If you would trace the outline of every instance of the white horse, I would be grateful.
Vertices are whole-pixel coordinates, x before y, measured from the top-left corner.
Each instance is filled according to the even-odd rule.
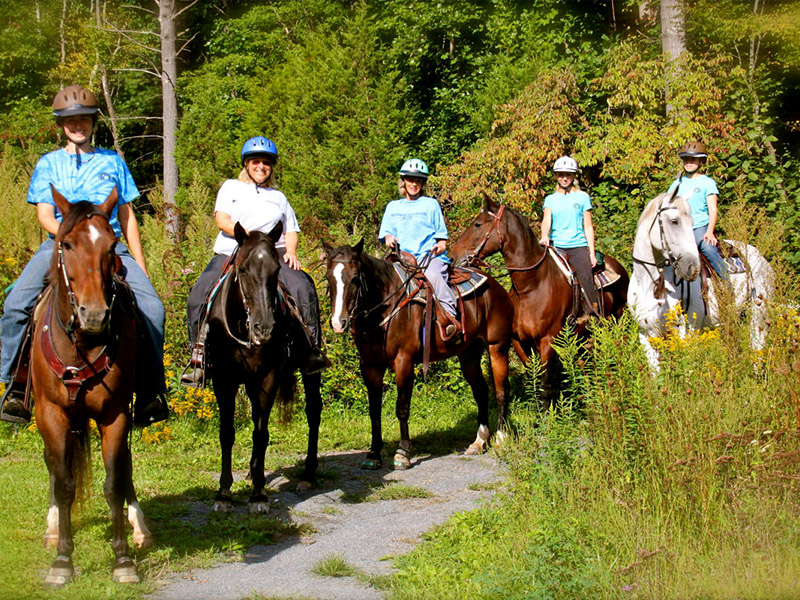
[[[639,336],[652,368],[658,370],[658,354],[648,339],[663,334],[666,316],[679,302],[690,326],[696,328],[713,328],[719,324],[719,306],[712,277],[708,282],[707,302],[703,301],[700,279],[700,259],[692,228],[692,220],[688,204],[683,198],[662,194],[649,202],[639,219],[633,249],[633,272],[629,286],[628,302],[639,325]],[[744,272],[728,274],[737,307],[742,308],[749,302],[751,306],[750,325],[751,346],[756,349],[762,349],[766,343],[767,311],[766,301],[772,295],[774,274],[771,266],[755,247],[737,241],[725,240],[737,250],[745,266]]]

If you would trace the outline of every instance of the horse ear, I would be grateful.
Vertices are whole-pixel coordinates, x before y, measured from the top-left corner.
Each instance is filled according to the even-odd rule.
[[[322,243],[322,251],[319,258],[323,261],[327,261],[327,259],[333,255],[333,247],[323,240]]]
[[[273,241],[273,242],[277,243],[281,236],[283,232],[283,226],[282,222],[278,222],[274,228],[270,231],[268,235]]]
[[[98,209],[110,219],[113,210],[117,203],[119,197],[116,185],[115,185],[106,200],[102,204],[98,206]]]
[[[362,253],[364,244],[364,239],[362,238],[353,248],[356,254],[360,255]]]
[[[482,212],[495,212],[499,209],[499,205],[498,205],[493,202],[485,191],[486,190],[480,190],[483,197],[483,203]]]
[[[234,237],[236,240],[238,245],[241,246],[246,239],[248,235],[246,231],[241,224],[237,221],[234,226]]]
[[[56,207],[59,211],[64,216],[68,214],[71,208],[71,203],[56,189],[51,182],[50,186],[53,199]]]

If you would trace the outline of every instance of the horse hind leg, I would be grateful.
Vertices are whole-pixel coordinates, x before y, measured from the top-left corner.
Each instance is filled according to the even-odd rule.
[[[492,375],[498,411],[497,427],[495,439],[495,446],[502,446],[505,440],[505,427],[507,418],[508,402],[510,395],[510,386],[508,376],[509,368],[508,355],[509,349],[507,344],[491,344],[489,348]]]
[[[482,453],[487,449],[490,436],[490,432],[488,424],[488,388],[481,369],[481,359],[483,352],[483,344],[478,341],[469,348],[459,356],[460,370],[470,386],[478,409],[478,421],[479,425],[475,441],[465,451],[465,455],[477,455]]]

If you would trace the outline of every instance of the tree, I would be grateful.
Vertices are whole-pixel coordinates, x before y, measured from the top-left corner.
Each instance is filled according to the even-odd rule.
[[[668,116],[672,110],[671,98],[671,85],[680,75],[679,59],[686,50],[685,41],[685,21],[683,9],[683,0],[662,0],[660,15],[662,51],[667,55],[669,67],[666,73],[665,90],[667,100],[666,107],[666,112]]]

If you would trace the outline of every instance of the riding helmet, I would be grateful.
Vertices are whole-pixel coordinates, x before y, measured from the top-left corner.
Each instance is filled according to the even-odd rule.
[[[707,158],[706,148],[705,145],[700,142],[692,140],[694,141],[688,141],[679,152],[679,157],[684,158],[690,157],[697,158]]]
[[[403,177],[413,177],[427,180],[429,176],[428,166],[420,159],[413,158],[404,162],[398,174]]]
[[[267,156],[271,158],[273,163],[277,163],[278,153],[275,143],[263,136],[257,136],[247,140],[243,145],[241,152],[241,159],[243,167],[248,158],[256,156]]]
[[[76,115],[95,115],[99,110],[98,100],[94,94],[86,88],[80,85],[71,85],[59,91],[55,96],[52,105],[53,113],[56,118],[61,118]]]
[[[555,161],[553,168],[553,172],[558,173],[571,173],[578,174],[578,165],[576,161],[572,158],[568,156],[563,156]]]

